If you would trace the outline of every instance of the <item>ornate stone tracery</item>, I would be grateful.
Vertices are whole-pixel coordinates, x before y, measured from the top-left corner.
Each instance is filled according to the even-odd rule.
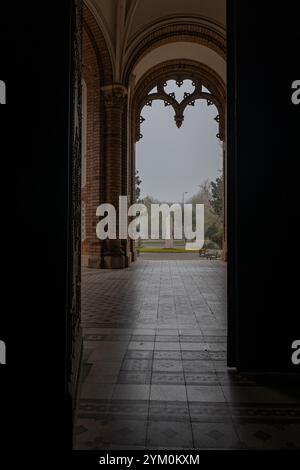
[[[178,129],[182,126],[184,119],[184,112],[188,106],[194,106],[196,100],[201,99],[207,100],[207,106],[215,105],[218,111],[218,114],[215,119],[219,126],[218,138],[223,141],[225,140],[225,108],[226,96],[225,85],[217,74],[211,69],[203,64],[192,61],[181,60],[179,61],[170,61],[155,67],[146,74],[140,81],[137,87],[133,101],[134,117],[134,133],[135,141],[139,141],[142,136],[141,131],[141,125],[145,120],[141,113],[144,106],[151,106],[153,101],[160,100],[164,102],[165,106],[172,106],[175,114],[174,119]],[[175,92],[167,93],[166,89],[167,81],[174,80],[179,89],[183,84],[185,80],[191,80],[194,90],[192,93],[185,92],[181,101],[177,101]]]

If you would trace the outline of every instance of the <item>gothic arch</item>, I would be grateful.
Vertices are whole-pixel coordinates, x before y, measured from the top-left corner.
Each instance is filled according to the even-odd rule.
[[[223,251],[224,260],[227,260],[227,161],[226,138],[226,85],[220,76],[211,68],[204,64],[197,61],[182,59],[178,59],[164,62],[157,65],[152,68],[145,73],[138,82],[134,90],[130,104],[131,116],[130,169],[132,203],[135,199],[135,143],[140,139],[140,125],[143,120],[141,116],[141,112],[144,106],[150,101],[154,99],[164,100],[167,105],[171,104],[175,111],[175,121],[177,125],[182,123],[182,116],[186,106],[197,99],[203,99],[207,100],[208,104],[215,104],[219,115],[215,117],[219,125],[219,131],[217,136],[223,143],[223,171],[225,183],[224,188],[224,228]],[[182,103],[174,102],[174,98],[163,91],[164,83],[170,80],[174,80],[180,84],[187,78],[195,82],[195,92],[185,97]],[[130,242],[133,260],[136,256],[134,242]],[[157,92],[154,97],[150,92],[157,86]],[[202,84],[210,93],[203,92],[201,88]]]
[[[208,105],[215,104],[218,110],[218,115],[216,119],[219,124],[219,132],[217,137],[223,142],[225,139],[226,87],[222,80],[215,71],[206,65],[199,62],[182,59],[165,62],[156,66],[151,69],[142,77],[137,85],[133,98],[132,106],[133,112],[133,135],[136,142],[141,138],[140,125],[143,120],[141,116],[141,111],[146,104],[151,105],[153,100],[163,100],[165,104],[173,106],[175,114],[175,121],[178,127],[181,126],[184,116],[184,111],[188,105],[193,105],[196,99],[203,99],[207,100]],[[178,103],[174,97],[169,95],[164,92],[164,83],[170,80],[175,80],[181,87],[182,81],[190,79],[195,83],[195,91],[189,95],[187,94],[182,102]],[[152,89],[157,86],[157,92],[149,94]],[[202,91],[202,86],[209,90],[210,94]]]
[[[97,23],[95,18],[88,7],[83,3],[83,29],[84,33],[88,36],[90,43],[94,50],[97,60],[97,67],[99,71],[100,78],[102,85],[112,84],[113,80],[113,68],[111,56],[103,33]]]
[[[195,42],[211,49],[220,55],[224,59],[226,59],[226,40],[225,36],[206,25],[200,24],[192,21],[166,25],[160,27],[144,35],[144,38],[133,40],[131,45],[129,45],[128,50],[131,56],[126,65],[124,71],[124,83],[129,83],[130,75],[136,64],[147,54],[154,49],[160,46],[174,42]]]

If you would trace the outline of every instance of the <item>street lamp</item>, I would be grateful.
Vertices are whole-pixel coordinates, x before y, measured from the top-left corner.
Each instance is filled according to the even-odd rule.
[[[184,209],[185,199],[185,195],[189,193],[186,191],[182,193],[182,222],[183,238],[184,242],[186,242],[184,230]]]
[[[186,191],[182,193],[182,204],[184,207],[185,199],[185,194],[188,194],[188,192]]]

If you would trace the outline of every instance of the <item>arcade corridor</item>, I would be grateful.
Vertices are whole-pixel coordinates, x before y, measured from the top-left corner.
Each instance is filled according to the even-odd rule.
[[[194,258],[179,260],[177,255],[171,259],[157,259],[157,254],[141,258],[127,270],[85,270],[83,274],[83,286],[84,370],[76,433],[77,449],[194,448],[294,448],[300,445],[300,404],[293,385],[280,387],[280,377],[268,377],[258,384],[253,377],[244,377],[226,369],[226,265],[219,261],[207,261]]]

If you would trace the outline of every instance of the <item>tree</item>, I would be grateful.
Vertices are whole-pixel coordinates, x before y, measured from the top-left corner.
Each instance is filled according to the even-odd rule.
[[[213,182],[211,182],[210,187],[211,188],[210,195],[210,203],[213,210],[216,215],[222,220],[223,220],[224,203],[224,180],[223,175],[219,177]]]
[[[207,180],[203,182],[197,194],[191,198],[190,202],[193,204],[204,204],[205,226],[205,246],[209,248],[222,248],[223,232],[223,205],[222,176],[212,183]]]
[[[141,186],[142,181],[139,175],[139,171],[137,170],[136,169],[135,176],[135,190],[136,202],[138,202],[140,201],[141,191],[140,184]]]

